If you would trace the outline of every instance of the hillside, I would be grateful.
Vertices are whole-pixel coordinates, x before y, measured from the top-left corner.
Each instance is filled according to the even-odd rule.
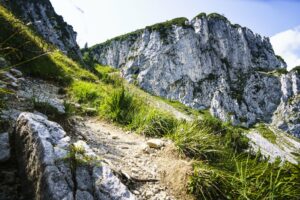
[[[121,76],[124,72],[123,68],[106,66],[90,62],[92,71],[86,70],[84,66],[69,58],[53,44],[49,44],[35,29],[19,19],[0,4],[0,81],[0,199],[35,199],[56,200],[113,199],[118,200],[145,199],[299,199],[300,187],[300,172],[298,163],[300,144],[296,138],[279,131],[269,124],[260,123],[250,128],[230,125],[212,116],[209,110],[198,110],[174,100],[169,100],[143,91],[138,81],[129,82]],[[170,29],[175,24],[182,27],[181,31],[193,30],[192,25],[186,23],[185,19],[180,18],[171,22],[147,27],[157,36],[157,31],[169,39],[169,32],[164,32],[161,26]],[[286,96],[289,100],[299,90],[295,89],[298,71],[280,77],[286,81]],[[266,60],[277,64],[269,67],[269,71],[260,71],[261,76],[277,81],[276,76],[269,73],[284,66],[270,51]],[[294,105],[298,102],[296,98],[285,102],[281,98],[280,102],[282,110],[287,106],[291,109],[284,113],[278,111],[279,119],[283,116],[290,120],[289,113],[295,112]],[[108,42],[104,46],[128,41],[128,36],[123,36]],[[135,33],[140,38],[140,30]],[[41,3],[50,3],[46,0]],[[133,43],[136,38],[132,36]]]
[[[68,24],[63,20],[62,16],[57,15],[54,9],[49,1],[25,0],[27,1],[11,0],[1,0],[0,3],[10,10],[15,15],[19,18],[23,20],[27,26],[31,27],[38,33],[49,43],[54,45],[64,53],[68,55],[71,58],[82,63],[82,56],[78,45],[76,39],[77,33],[73,29],[73,27]]]
[[[237,25],[231,24],[229,20],[221,15],[213,13],[208,15],[202,13],[190,21],[184,18],[179,18],[145,28],[110,40],[102,44],[96,45],[84,51],[85,57],[88,61],[120,68],[125,79],[140,86],[144,90],[152,94],[173,100],[177,100],[186,105],[196,109],[205,110],[209,109],[211,114],[225,122],[230,122],[234,125],[249,127],[259,122],[270,123],[291,134],[299,137],[299,100],[300,78],[297,72],[287,72],[285,63],[281,57],[275,55],[269,39],[254,33],[248,28]],[[287,110],[285,114],[278,116],[279,110]],[[291,105],[289,100],[295,99]]]

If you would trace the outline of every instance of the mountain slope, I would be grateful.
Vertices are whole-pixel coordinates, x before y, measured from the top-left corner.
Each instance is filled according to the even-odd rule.
[[[0,3],[5,6],[20,19],[26,24],[31,27],[37,32],[48,42],[54,45],[74,60],[82,62],[82,56],[78,45],[76,39],[77,33],[73,29],[73,27],[69,25],[63,20],[62,16],[57,15],[52,6],[50,1],[42,0],[43,1],[35,0],[25,0],[27,1],[12,0],[8,1],[4,0],[0,0]]]
[[[17,200],[27,193],[43,199],[122,199],[147,199],[156,198],[163,199],[171,196],[164,192],[172,191],[182,200],[182,193],[188,192],[198,199],[270,199],[275,197],[279,199],[299,199],[299,167],[292,163],[267,158],[248,146],[249,141],[245,136],[250,130],[232,126],[212,117],[207,111],[199,111],[188,108],[174,101],[170,102],[140,91],[133,85],[128,85],[119,75],[118,70],[105,66],[96,65],[94,74],[81,68],[79,64],[71,60],[54,46],[49,44],[6,9],[0,6],[0,51],[0,137],[0,151],[11,146],[11,157],[9,161],[19,162],[12,165],[7,164],[7,158],[0,157],[0,187],[4,184],[6,189],[0,189],[0,198],[7,193],[13,193]],[[141,152],[144,139],[151,137],[163,137],[156,146],[159,150],[147,148]],[[178,115],[177,109],[163,105],[162,101],[196,116]],[[117,170],[110,170],[107,165],[130,170],[130,174]],[[277,140],[269,132],[261,133],[269,141]],[[25,191],[14,185],[17,180],[24,187]],[[296,159],[299,148],[291,150]],[[3,94],[2,88],[11,90],[10,94]],[[168,140],[166,147],[161,147],[161,141]],[[180,19],[177,23],[189,28]],[[132,132],[143,135],[146,137],[135,136]],[[175,155],[180,154],[181,159],[171,157]],[[20,172],[24,173],[18,180],[16,178]],[[88,116],[94,114],[97,120]],[[19,70],[27,73],[25,77]],[[176,148],[168,149],[169,145]],[[141,160],[138,156],[145,157]]]
[[[248,127],[260,121],[271,122],[273,114],[279,105],[283,94],[281,90],[281,74],[286,72],[286,64],[280,57],[275,55],[268,38],[264,38],[247,28],[232,24],[223,16],[216,14],[201,14],[190,21],[184,18],[179,18],[163,23],[158,24],[115,38],[84,51],[86,56],[92,61],[122,69],[123,75],[128,81],[137,83],[143,89],[153,94],[175,100],[197,109],[209,109],[212,115],[225,121],[229,121],[236,125]],[[295,135],[299,135],[299,128],[290,131]],[[298,75],[295,79],[300,80]],[[289,126],[286,130],[290,130]]]

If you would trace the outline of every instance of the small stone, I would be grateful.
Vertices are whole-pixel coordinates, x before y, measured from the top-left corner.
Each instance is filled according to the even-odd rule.
[[[115,139],[119,139],[119,137],[117,136],[112,136],[112,139],[117,140]]]
[[[151,139],[147,141],[147,144],[150,148],[159,149],[164,146],[164,142],[162,140],[158,139]]]
[[[130,148],[126,146],[122,146],[121,149],[128,149]]]
[[[140,192],[138,190],[135,190],[131,192],[136,195],[140,195]]]

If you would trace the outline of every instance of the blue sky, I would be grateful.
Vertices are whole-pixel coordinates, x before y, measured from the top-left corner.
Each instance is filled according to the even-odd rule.
[[[78,32],[78,41],[81,47],[88,41],[89,46],[101,42],[105,41],[110,38],[159,22],[178,17],[186,17],[190,19],[202,11],[207,13],[216,12],[223,14],[233,23],[237,23],[250,28],[255,32],[268,37],[277,36],[272,39],[272,43],[280,46],[273,49],[282,54],[289,54],[281,48],[288,48],[289,46],[282,43],[282,38],[289,39],[298,40],[297,34],[300,34],[300,17],[300,0],[84,0],[51,0],[52,3],[57,13],[62,15],[69,24],[73,25],[74,29]],[[293,55],[288,56],[294,60],[290,65],[295,65],[300,55],[300,38],[299,45],[293,48]],[[291,34],[285,32],[289,30],[295,31]],[[292,42],[288,40],[288,45]],[[298,63],[300,66],[300,58]]]

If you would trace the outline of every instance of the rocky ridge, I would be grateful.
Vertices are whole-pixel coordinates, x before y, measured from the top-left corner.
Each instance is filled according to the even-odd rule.
[[[4,0],[0,0],[0,3],[6,7],[14,14],[18,17],[26,24],[33,27],[43,38],[51,44],[55,45],[59,49],[73,59],[77,61],[82,62],[82,55],[80,51],[79,47],[76,41],[77,33],[73,29],[73,27],[67,24],[60,15],[57,14],[52,6],[50,1],[44,0],[41,1],[37,0],[28,0],[24,1],[12,0],[8,1]]]
[[[286,64],[280,57],[275,55],[268,38],[256,34],[247,28],[232,24],[223,16],[216,14],[200,14],[191,21],[181,18],[147,27],[132,33],[112,39],[102,44],[96,45],[85,52],[89,55],[91,60],[101,64],[121,68],[124,78],[139,85],[143,89],[153,94],[175,100],[197,109],[209,109],[212,115],[224,121],[230,121],[234,124],[247,127],[261,121],[266,122],[272,122],[272,117],[275,111],[279,108],[285,91],[282,90],[283,81],[298,83],[300,79],[298,74],[288,73],[281,79],[281,75],[286,73]],[[295,120],[288,126],[284,126],[285,130],[299,137],[299,122]],[[277,120],[273,121],[276,126],[283,127],[276,122],[287,120],[277,116]],[[287,93],[293,96],[292,87],[287,87]],[[292,111],[295,106],[291,106]]]

